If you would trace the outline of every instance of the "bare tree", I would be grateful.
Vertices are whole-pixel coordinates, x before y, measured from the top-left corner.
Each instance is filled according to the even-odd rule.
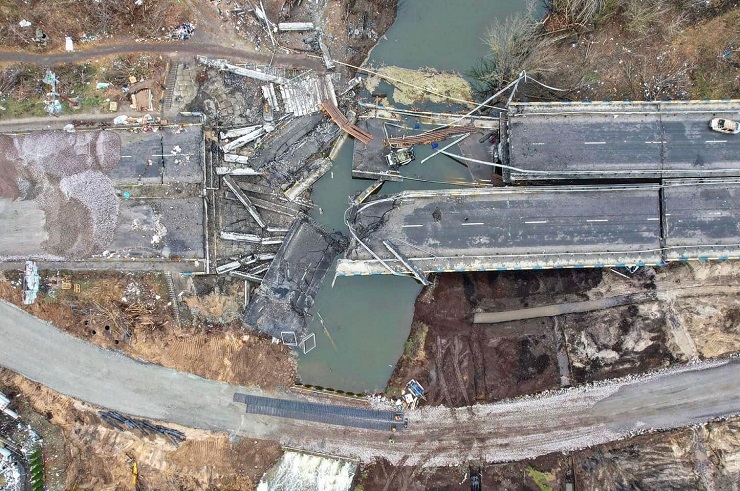
[[[479,84],[478,91],[484,93],[494,92],[515,79],[523,69],[532,74],[545,74],[553,71],[558,67],[558,62],[551,47],[561,38],[546,33],[542,23],[534,20],[533,13],[529,12],[517,14],[501,22],[497,22],[486,32],[485,41],[490,50],[490,54],[471,70],[471,74]]]

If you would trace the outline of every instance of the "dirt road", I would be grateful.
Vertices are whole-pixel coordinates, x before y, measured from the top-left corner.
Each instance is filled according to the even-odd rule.
[[[232,61],[238,61],[285,66],[309,68],[324,71],[324,65],[316,58],[310,58],[301,54],[272,54],[268,52],[257,52],[247,49],[234,48],[213,44],[179,42],[165,43],[143,43],[128,42],[115,44],[97,46],[93,48],[72,52],[63,52],[42,54],[11,50],[0,50],[0,62],[19,62],[43,65],[78,62],[100,57],[121,54],[137,53],[178,55],[176,54],[198,55],[211,57],[228,58]]]
[[[409,413],[410,429],[396,436],[396,444],[388,444],[389,434],[266,417],[247,416],[242,405],[231,402],[235,391],[266,395],[260,391],[209,380],[129,358],[115,352],[104,350],[71,336],[7,303],[0,301],[0,364],[50,388],[85,401],[133,415],[254,438],[271,439],[290,446],[368,460],[381,455],[394,463],[434,465],[451,464],[472,459],[492,462],[522,459],[557,451],[564,451],[615,440],[641,430],[678,427],[740,413],[740,360],[694,365],[663,374],[564,391],[543,397],[455,409],[432,407]]]

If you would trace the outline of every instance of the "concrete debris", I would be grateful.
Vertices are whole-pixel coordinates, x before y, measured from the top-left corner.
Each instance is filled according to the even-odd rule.
[[[228,175],[223,175],[222,180],[244,206],[260,228],[265,228],[266,224],[263,220],[246,194],[241,190],[233,179]]]
[[[224,274],[237,269],[241,267],[242,263],[239,261],[232,261],[230,262],[217,267],[216,269],[216,273],[220,275],[220,274]]]
[[[221,176],[225,175],[238,176],[253,176],[262,175],[262,171],[258,171],[252,168],[246,167],[232,167],[220,166],[215,168],[216,174]]]
[[[260,286],[256,291],[244,315],[244,323],[280,339],[281,332],[290,331],[294,332],[297,339],[303,339],[306,333],[307,325],[306,316],[313,303],[322,281],[335,258],[346,246],[346,240],[343,236],[332,235],[322,231],[310,219],[299,219],[294,222],[275,258],[272,262]]]
[[[249,143],[274,130],[274,126],[267,124],[265,124],[251,132],[232,141],[223,145],[223,150],[225,153],[229,153]]]
[[[279,31],[283,32],[288,31],[310,31],[315,29],[314,23],[310,22],[282,22],[278,23],[278,27]]]
[[[285,107],[285,112],[292,113],[296,116],[303,116],[310,113],[319,111],[321,102],[327,99],[336,104],[336,95],[332,80],[329,75],[320,76],[314,75],[298,76],[287,84],[280,85],[280,91]]]
[[[201,63],[211,67],[216,68],[221,71],[227,71],[239,75],[267,82],[273,82],[279,84],[283,84],[289,81],[283,77],[270,74],[260,70],[247,68],[231,64],[223,60],[217,60],[199,56],[197,60]]]
[[[225,154],[223,158],[224,162],[233,163],[246,164],[249,162],[249,158],[246,156],[239,155],[233,154]]]
[[[285,191],[285,195],[289,200],[294,201],[305,191],[307,190],[327,172],[331,169],[333,162],[327,159],[316,159],[309,167],[309,174],[297,182],[287,190]]]
[[[280,107],[278,103],[277,96],[275,90],[274,84],[272,83],[268,85],[264,85],[261,87],[264,99],[269,105],[273,111],[279,112],[281,111]]]
[[[246,135],[262,127],[262,125],[252,125],[248,126],[229,130],[225,132],[220,132],[220,138],[223,140],[229,139],[236,138]]]

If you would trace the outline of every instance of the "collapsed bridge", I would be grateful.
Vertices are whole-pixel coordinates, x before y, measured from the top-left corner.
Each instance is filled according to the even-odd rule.
[[[630,185],[518,187],[431,191],[409,191],[354,206],[346,213],[352,241],[344,259],[338,261],[337,276],[388,274],[420,276],[418,273],[658,265],[672,261],[737,259],[740,255],[740,228],[737,217],[740,206],[740,179],[669,179],[660,184],[634,184]]]

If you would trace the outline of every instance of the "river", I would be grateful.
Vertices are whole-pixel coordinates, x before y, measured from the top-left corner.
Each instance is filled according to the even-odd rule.
[[[310,330],[316,334],[317,348],[299,357],[298,369],[302,383],[358,392],[383,390],[396,362],[402,353],[412,320],[415,300],[422,286],[410,278],[384,276],[372,277],[337,278],[333,288],[334,271],[330,270],[311,310]],[[464,75],[487,51],[482,39],[486,30],[496,18],[502,19],[527,7],[524,0],[402,0],[397,19],[384,38],[373,50],[370,59],[372,65],[394,65],[414,69],[427,66],[442,70],[455,70]],[[318,207],[312,217],[325,226],[349,235],[342,218],[348,205],[348,197],[370,185],[372,181],[351,178],[352,142],[348,141],[341,150],[331,170],[314,185],[312,198]],[[406,189],[451,187],[446,182],[470,181],[470,175],[465,167],[446,158],[436,158],[423,164],[418,162],[432,150],[427,146],[414,148],[418,159],[403,168],[402,175],[439,182],[435,183],[410,180],[384,184],[380,192],[388,195]]]

